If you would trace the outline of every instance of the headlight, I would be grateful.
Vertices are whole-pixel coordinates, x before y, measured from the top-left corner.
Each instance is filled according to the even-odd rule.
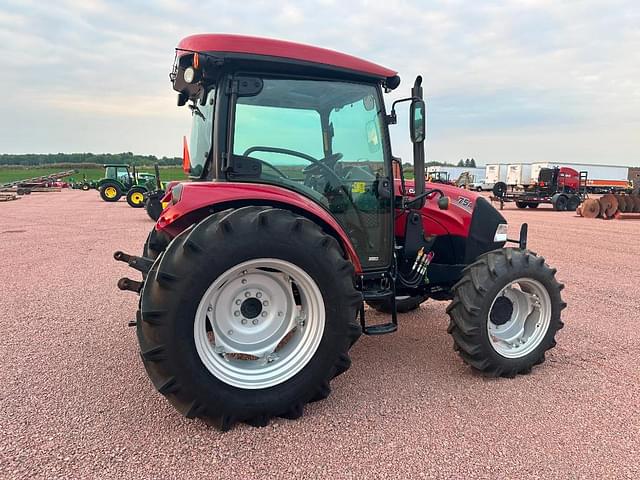
[[[494,242],[498,243],[507,241],[507,237],[508,225],[506,224],[499,224],[497,227],[494,237]]]
[[[190,84],[194,81],[195,77],[195,70],[193,67],[189,67],[184,70],[183,78],[184,76],[184,81],[189,84]]]

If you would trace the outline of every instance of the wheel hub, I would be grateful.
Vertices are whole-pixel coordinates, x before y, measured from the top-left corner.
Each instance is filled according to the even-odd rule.
[[[311,359],[320,342],[324,328],[325,314],[322,296],[315,282],[299,267],[283,260],[275,259],[258,259],[245,262],[226,271],[214,281],[202,298],[196,314],[194,325],[194,338],[199,356],[206,368],[219,379],[229,384],[242,388],[264,388],[281,383],[295,374]]]
[[[262,302],[256,298],[248,298],[242,302],[240,310],[241,315],[247,319],[253,319],[259,315],[262,311]]]
[[[500,291],[493,302],[488,316],[487,323],[488,332],[491,345],[496,352],[507,358],[521,358],[532,352],[543,340],[549,328],[551,317],[551,301],[548,291],[540,282],[531,278],[521,278],[511,282]]]
[[[512,302],[509,298],[505,296],[501,296],[496,299],[490,313],[490,320],[494,325],[498,326],[506,324],[511,318],[513,313],[514,307]]]

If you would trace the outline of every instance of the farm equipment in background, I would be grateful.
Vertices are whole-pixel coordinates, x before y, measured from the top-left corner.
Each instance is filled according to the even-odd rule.
[[[417,308],[425,299],[452,300],[447,310],[454,348],[470,367],[489,375],[509,377],[529,373],[555,344],[555,334],[562,326],[562,287],[543,258],[527,249],[527,225],[522,225],[518,239],[508,239],[506,219],[480,195],[445,184],[425,182],[426,113],[421,77],[417,77],[408,97],[394,101],[387,114],[383,94],[400,86],[397,72],[345,54],[306,45],[247,36],[210,34],[190,36],[180,42],[170,77],[181,107],[187,104],[193,120],[187,167],[194,181],[175,183],[163,199],[169,203],[150,232],[141,257],[118,252],[113,255],[142,274],[142,281],[120,278],[119,288],[140,294],[139,309],[134,320],[143,364],[156,389],[184,416],[205,418],[224,430],[241,421],[256,426],[266,426],[272,417],[299,418],[307,403],[324,399],[331,393],[330,381],[350,368],[349,350],[362,333],[376,336],[397,331],[399,312]],[[400,102],[408,102],[415,181],[405,180],[399,161],[391,153],[389,126],[397,123],[396,106]],[[365,305],[391,314],[386,324],[372,324],[367,321]]]
[[[556,211],[575,211],[586,197],[587,193],[587,172],[580,172],[568,167],[540,168],[537,182],[521,191],[510,190],[505,182],[497,182],[494,186],[492,200],[500,202],[500,209],[503,209],[505,202],[515,202],[517,207],[521,209],[527,208],[536,208],[541,204],[551,204]]]
[[[73,179],[70,179],[70,185],[72,189],[77,189],[85,191],[88,191],[92,189],[97,189],[97,181],[91,181],[87,179],[86,174],[83,174],[82,180],[78,182]]]
[[[428,181],[432,183],[436,183],[448,185],[455,185],[455,182],[451,180],[448,172],[444,171],[433,171],[428,174]]]
[[[580,216],[588,218],[597,218],[610,219],[614,218],[621,219],[640,219],[640,191],[634,190],[631,195],[617,194],[606,194],[597,199],[593,198],[585,200],[582,205],[577,208],[576,213]]]
[[[467,189],[471,189],[471,187],[475,182],[475,176],[468,171],[466,171],[461,173],[459,177],[455,180],[454,184],[458,187]]]
[[[109,164],[104,165],[105,171],[105,177],[99,180],[96,185],[102,199],[107,202],[116,202],[125,194],[127,202],[133,208],[144,208],[144,194],[149,190],[149,186],[155,184],[155,179],[154,175],[147,173],[137,172],[135,165]]]
[[[27,195],[33,192],[42,192],[53,191],[53,189],[67,188],[68,183],[61,180],[77,173],[77,170],[69,170],[56,173],[10,182],[0,185],[0,192],[8,193],[12,192],[18,195]]]

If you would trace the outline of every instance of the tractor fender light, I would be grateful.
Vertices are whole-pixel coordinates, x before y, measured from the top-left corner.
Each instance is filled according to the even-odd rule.
[[[494,237],[494,242],[498,243],[505,242],[507,241],[507,237],[508,225],[506,224],[499,224],[496,229],[496,231]]]
[[[183,184],[177,184],[172,188],[170,192],[171,194],[171,204],[174,205],[178,203],[180,201],[183,188]]]

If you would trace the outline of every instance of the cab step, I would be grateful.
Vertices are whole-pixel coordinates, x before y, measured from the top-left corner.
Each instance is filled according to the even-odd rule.
[[[391,298],[392,300],[392,321],[388,323],[371,325],[366,325],[364,302],[362,304],[360,310],[360,321],[363,333],[367,335],[380,335],[392,333],[397,331],[398,327],[395,289],[393,287],[388,289],[377,291],[367,291],[363,292],[363,297],[365,301],[370,300],[383,300]]]

